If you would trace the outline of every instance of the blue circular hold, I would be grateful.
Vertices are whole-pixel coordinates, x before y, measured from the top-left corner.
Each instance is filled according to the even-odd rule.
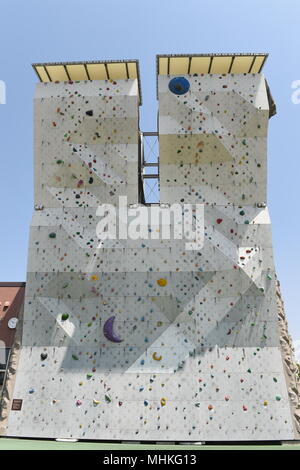
[[[182,77],[176,77],[169,81],[169,90],[173,93],[178,95],[182,95],[188,92],[190,87],[190,83],[189,82],[186,78]]]

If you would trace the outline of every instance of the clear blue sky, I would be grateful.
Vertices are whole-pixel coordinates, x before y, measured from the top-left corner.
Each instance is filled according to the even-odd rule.
[[[271,119],[269,137],[269,192],[268,200],[273,226],[273,238],[277,271],[282,286],[291,333],[294,339],[300,339],[299,299],[300,293],[299,264],[300,217],[298,206],[300,199],[300,170],[299,141],[300,105],[293,105],[291,83],[300,79],[300,2],[296,0],[212,0],[208,1],[196,0],[83,0],[0,0],[0,79],[5,81],[7,88],[7,104],[0,106],[0,218],[1,222],[0,281],[25,281],[29,225],[33,207],[33,166],[32,101],[36,79],[30,63],[37,62],[137,58],[140,62],[143,98],[141,113],[141,130],[155,130],[157,107],[155,91],[155,57],[157,53],[262,52],[270,53],[264,70],[277,105],[278,114]]]

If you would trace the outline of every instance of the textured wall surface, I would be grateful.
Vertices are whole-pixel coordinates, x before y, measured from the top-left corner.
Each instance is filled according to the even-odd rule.
[[[196,251],[186,250],[186,240],[137,239],[108,241],[99,249],[96,235],[97,207],[102,202],[117,204],[119,195],[127,195],[129,204],[138,202],[138,106],[136,81],[42,84],[37,87],[35,103],[35,211],[32,219],[22,346],[14,397],[23,400],[21,411],[10,411],[7,435],[45,437],[73,437],[85,439],[190,440],[268,440],[293,439],[295,435],[280,349],[270,222],[267,207],[257,207],[266,201],[266,144],[268,120],[268,101],[262,75],[208,76],[188,76],[190,90],[179,97],[168,89],[170,77],[159,77],[160,190],[162,203],[201,204],[204,246]],[[150,233],[148,223],[142,227]],[[112,328],[107,335],[108,321]]]

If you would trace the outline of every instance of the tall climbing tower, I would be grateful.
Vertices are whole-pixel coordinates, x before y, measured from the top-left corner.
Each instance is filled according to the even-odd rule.
[[[177,216],[186,212],[191,205],[194,216],[201,209],[197,228],[203,235],[201,245],[187,246],[188,229],[182,237],[159,237],[166,227],[176,227],[175,218],[154,225],[152,218],[141,218],[138,225],[145,238],[121,236],[98,243],[99,206],[118,208],[120,196],[127,196],[125,210],[145,209],[141,183],[139,113],[141,91],[137,61],[34,64],[41,83],[37,84],[35,100],[35,208],[31,225],[23,335],[12,406],[8,420],[7,435],[53,438],[196,441],[287,440],[299,437],[297,425],[297,403],[289,395],[290,378],[285,368],[280,338],[270,222],[266,204],[267,148],[268,119],[275,111],[275,106],[261,70],[266,58],[265,54],[226,55],[157,56],[157,86],[159,106],[159,147],[160,211],[176,203]],[[116,224],[124,232],[127,216],[118,214]]]

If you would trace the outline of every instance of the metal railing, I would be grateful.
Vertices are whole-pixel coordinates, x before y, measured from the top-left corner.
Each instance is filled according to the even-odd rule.
[[[10,360],[11,352],[11,348],[0,348],[0,363],[1,361],[0,368],[0,374],[3,378],[4,379],[0,381],[0,415],[2,410],[2,405],[3,393],[4,391],[7,378],[8,371]],[[5,360],[2,363],[2,355]]]
[[[140,132],[140,202],[144,204],[159,204],[160,200],[159,189],[159,147],[158,132]]]

